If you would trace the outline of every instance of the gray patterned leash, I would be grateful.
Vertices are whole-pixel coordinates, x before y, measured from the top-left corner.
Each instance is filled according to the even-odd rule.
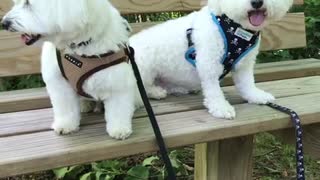
[[[305,176],[304,159],[303,147],[302,136],[303,132],[301,124],[301,121],[298,114],[294,111],[288,108],[272,103],[268,103],[267,106],[287,114],[291,116],[292,123],[293,123],[295,127],[296,137],[296,164],[297,180],[305,180]]]

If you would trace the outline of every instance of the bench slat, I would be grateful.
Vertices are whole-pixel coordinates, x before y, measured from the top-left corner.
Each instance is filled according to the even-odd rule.
[[[27,47],[21,43],[20,35],[6,32],[4,31],[0,31],[0,41],[2,42],[0,45],[0,77],[17,76],[17,75],[34,74],[40,73],[40,48],[32,47]],[[275,23],[263,31],[263,38],[261,50],[267,50],[284,49],[302,47],[306,47],[306,38],[304,14],[302,13],[292,13],[287,15],[287,17],[281,21]],[[136,32],[156,24],[157,23],[140,23],[132,24],[134,31]]]
[[[288,14],[286,18],[285,18],[280,21],[275,22],[268,27],[263,30],[262,35],[262,39],[261,50],[265,51],[282,49],[286,49],[304,47],[307,45],[306,39],[306,35],[305,18],[304,13],[290,13],[292,14]]]
[[[288,61],[273,63],[257,64],[256,69],[256,81],[259,82],[278,80],[310,76],[320,75],[320,61],[313,59],[306,59],[308,60]],[[28,110],[51,107],[50,100],[49,102],[48,96],[44,88],[37,89],[33,89],[23,90],[4,92],[0,93],[0,113]],[[229,75],[224,81],[224,85],[232,85],[232,81]]]
[[[283,49],[297,48],[306,46],[306,39],[305,18],[304,13],[289,13],[285,18],[280,21],[275,22],[263,30],[262,35],[262,41],[261,50],[264,51]],[[159,22],[147,22],[145,23],[135,23],[131,24],[133,29],[134,33],[136,33],[142,30],[155,25]]]
[[[21,75],[32,74],[36,74],[40,73],[40,48],[32,47],[27,47],[21,43],[20,36],[16,34],[10,33],[4,31],[0,31],[0,41],[2,42],[0,45],[0,77],[16,76]],[[288,15],[285,19],[274,24],[268,28],[263,32],[262,50],[282,49],[302,47],[306,46],[306,38],[304,15],[303,13],[293,13]],[[138,23],[133,25],[133,27],[136,32],[140,30],[151,26],[156,23]]]
[[[120,10],[122,14],[144,13],[160,12],[169,11],[192,11],[200,9],[203,5],[205,5],[207,1],[205,0],[146,0],[111,0],[112,4],[113,4]],[[5,13],[5,12],[9,11],[12,5],[12,0],[1,0],[0,5],[0,17],[2,17]],[[298,4],[303,4],[303,0],[295,0],[295,4],[300,5]]]
[[[0,138],[5,137],[23,134],[46,131],[50,131],[50,126],[53,121],[52,109],[41,109],[39,110],[27,111],[4,114],[0,114]],[[274,94],[278,98],[316,93],[320,93],[320,79],[318,75],[314,77],[293,79],[291,80],[274,81],[265,83],[259,83],[258,86],[263,89]],[[194,96],[174,97],[170,97],[161,101],[152,101],[152,104],[157,115],[161,115],[179,112],[204,109],[202,102],[202,95],[192,95]],[[95,124],[104,123],[103,115],[99,114],[91,114],[87,115],[84,115],[81,125],[84,126]],[[244,103],[243,99],[238,96],[234,87],[224,87],[223,89],[229,101],[233,104],[240,104]],[[139,118],[148,116],[143,108],[135,113],[135,117]]]
[[[128,140],[120,142],[112,139],[105,134],[105,124],[98,124],[83,127],[81,131],[73,135],[62,137],[56,135],[50,131],[23,135],[4,138],[0,138],[0,176],[7,176],[50,169],[58,167],[90,162],[153,151],[157,150],[150,124],[147,118],[136,119],[133,126],[135,130],[134,134]],[[261,106],[245,104],[235,105],[238,114],[236,120],[218,120],[209,115],[206,110],[199,110],[158,116],[158,120],[164,136],[166,140],[168,147],[177,147],[228,138],[236,137],[261,132],[287,128],[292,127],[289,116],[273,110],[265,106]],[[304,125],[311,124],[317,122],[320,117],[319,109],[320,93],[282,98],[277,100],[277,103],[290,107],[296,110],[303,120]]]

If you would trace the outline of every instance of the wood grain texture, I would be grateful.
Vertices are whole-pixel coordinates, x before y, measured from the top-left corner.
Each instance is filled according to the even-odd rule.
[[[202,180],[223,180],[221,179],[230,180],[251,180],[253,172],[252,162],[253,148],[253,135],[236,138],[228,139],[217,141],[207,143],[207,147],[206,152],[208,157],[207,158],[207,178]],[[198,151],[198,149],[195,150]]]
[[[0,138],[0,177],[49,169],[58,167],[84,163],[119,157],[152,151],[156,151],[157,148],[151,127],[147,118],[141,118],[133,120],[134,133],[127,141],[116,141],[107,136],[104,123],[91,125],[82,127],[81,131],[75,134],[63,137],[55,135],[54,132],[50,131]],[[166,142],[170,148],[237,137],[244,136],[261,132],[287,128],[292,126],[288,116],[265,106],[252,105],[246,104],[235,105],[237,113],[237,118],[232,121],[213,118],[206,110],[198,110],[157,116],[158,121]],[[278,103],[296,110],[303,120],[303,125],[313,124],[319,122],[320,114],[319,109],[320,93],[282,98],[277,100]],[[38,118],[37,114],[33,115]]]
[[[0,137],[15,136],[13,135],[45,131],[49,130],[51,124],[53,120],[52,109],[41,109],[39,110],[26,111],[4,114],[0,114]],[[259,87],[274,94],[278,98],[316,93],[320,93],[320,77],[311,77],[309,78],[303,78],[280,81],[276,81],[258,84]],[[188,111],[205,109],[202,104],[202,95],[195,95],[194,96],[174,97],[170,97],[161,101],[153,101],[151,102],[155,112],[158,115],[162,115],[179,112],[184,112]],[[84,114],[83,117],[82,126],[86,126],[94,124],[104,123],[103,116],[102,114]],[[224,91],[228,100],[233,104],[241,104],[245,102],[236,94],[234,87],[224,87]],[[146,117],[146,113],[143,108],[135,113],[135,118],[141,118]]]
[[[53,120],[52,109],[41,109],[39,110],[26,111],[4,114],[0,114],[0,137],[4,137],[35,132],[46,131],[49,129]],[[320,77],[311,77],[309,78],[303,78],[280,81],[276,81],[258,84],[259,87],[274,94],[278,98],[316,93],[320,93]],[[167,99],[160,101],[153,101],[151,102],[155,112],[158,115],[163,115],[173,113],[205,109],[202,104],[202,95],[193,95],[195,96],[173,97],[168,97]],[[84,126],[95,124],[104,123],[103,116],[102,114],[84,114],[82,124]],[[233,104],[241,104],[245,102],[236,94],[234,87],[224,87],[224,91],[228,100]],[[143,108],[135,113],[135,118],[141,118],[146,117],[146,113]]]
[[[288,14],[288,16],[282,20],[277,22],[272,23],[269,27],[264,29],[262,32],[262,39],[261,50],[268,51],[268,50],[285,49],[303,47],[307,46],[306,45],[306,36],[305,17],[303,13],[295,13],[291,14]]]
[[[269,26],[265,28],[262,32],[262,42],[260,50],[265,51],[283,49],[297,48],[306,46],[306,39],[305,18],[304,13],[289,13],[285,18],[280,21],[274,22]],[[153,26],[159,23],[154,22],[147,22],[145,23],[135,23],[131,24],[134,34],[142,30]]]
[[[288,79],[313,76],[320,75],[320,60],[308,59],[310,60],[288,61],[274,63],[258,64],[256,67],[256,81],[259,82],[272,81],[284,79]],[[44,88],[37,89],[33,89],[3,92],[0,93],[0,113],[28,110],[38,109],[51,107],[48,96]],[[310,92],[310,90],[316,90],[320,88],[315,87],[317,84],[317,80],[312,80],[314,83],[314,87],[312,87],[311,83],[307,86],[303,83],[298,82],[294,80],[295,81],[288,81],[289,84],[295,83],[301,87],[302,87],[299,92]],[[232,81],[229,75],[224,81],[224,85],[232,85]],[[233,91],[225,90],[227,94],[237,94]],[[267,87],[269,86],[261,85],[267,90],[275,91],[274,90]],[[177,99],[171,99],[169,98],[167,101],[173,102]],[[168,107],[168,109],[172,108],[172,110],[176,110],[174,107]],[[293,86],[296,90],[298,87]],[[311,81],[306,81],[307,84]],[[279,81],[274,83],[279,84]],[[310,87],[309,89],[304,87]],[[187,98],[193,98],[192,96]],[[289,90],[288,93],[292,91]]]
[[[207,154],[208,148],[208,143],[204,143],[200,144],[196,144],[195,146],[195,150],[194,171],[194,180],[207,180],[208,168],[208,161],[210,161],[214,163],[216,163],[214,160],[208,159],[208,152]],[[218,148],[218,144],[219,143],[215,142],[214,147]],[[212,154],[215,155],[217,154],[213,152]],[[218,151],[217,149],[216,151]]]
[[[4,32],[6,31],[0,31],[0,77],[4,77],[10,75],[17,75],[34,74],[40,72],[40,49],[33,47],[27,47],[21,43],[20,36],[14,33]]]
[[[121,11],[122,14],[146,13],[158,12],[173,11],[192,11],[200,9],[201,7],[205,5],[207,1],[205,0],[111,0],[112,4]],[[12,6],[13,5],[12,0],[1,0],[0,5],[0,17],[1,17],[8,11],[9,11]],[[302,4],[304,0],[295,0],[295,4]]]
[[[195,180],[223,180],[221,179],[230,180],[248,180],[252,179],[252,166],[253,136],[242,137],[210,142],[195,145]]]
[[[35,47],[27,47],[21,43],[20,36],[19,34],[4,32],[6,31],[0,31],[0,77],[14,76],[19,75],[32,74],[36,74],[40,73],[40,49]],[[294,13],[289,15],[281,21],[275,23],[270,26],[263,31],[263,38],[261,50],[267,50],[284,49],[302,47],[306,47],[306,37],[305,28],[304,13]],[[132,24],[134,32],[137,32],[141,30],[157,24],[153,22],[151,23],[140,23]]]

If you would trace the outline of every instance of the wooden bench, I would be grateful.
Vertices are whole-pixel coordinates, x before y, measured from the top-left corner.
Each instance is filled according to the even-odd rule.
[[[149,152],[158,150],[149,121],[144,110],[140,110],[135,114],[134,125],[134,133],[128,140],[122,141],[113,140],[105,132],[105,123],[101,114],[86,114],[83,119],[81,132],[67,136],[57,136],[50,128],[53,117],[48,96],[44,88],[38,88],[4,92],[0,92],[0,177],[4,177],[67,166]],[[200,180],[213,180],[222,179],[247,180],[252,178],[252,155],[254,134],[262,132],[271,132],[277,135],[287,142],[294,140],[293,130],[289,129],[292,125],[288,116],[264,106],[246,104],[236,93],[229,76],[224,82],[224,91],[229,99],[236,108],[237,117],[234,121],[214,119],[203,107],[201,95],[191,95],[183,97],[171,97],[161,101],[152,101],[153,106],[168,147],[173,148],[195,144],[195,179]],[[305,126],[305,151],[315,158],[320,158],[320,77],[320,61],[313,59],[262,64],[258,64],[256,68],[256,77],[259,87],[273,93],[277,98],[277,103],[294,109],[299,113]],[[39,49],[26,47],[19,42],[19,35],[0,31],[0,78],[32,74],[39,74]],[[284,20],[275,23],[263,32],[262,50],[270,50],[302,47],[306,46],[306,36],[304,18],[304,13],[290,13]],[[172,11],[190,11],[199,9],[201,5],[200,0],[113,0],[114,4],[120,9],[123,14],[148,13]],[[11,7],[11,0],[0,0],[0,17]],[[156,23],[147,22],[131,24],[136,32]],[[302,4],[304,0],[296,0],[294,4]]]

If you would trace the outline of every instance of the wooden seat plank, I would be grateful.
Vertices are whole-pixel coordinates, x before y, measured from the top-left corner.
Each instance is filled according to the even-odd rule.
[[[320,61],[313,59],[308,59],[304,60],[292,61],[287,61],[275,63],[258,64],[256,67],[256,73],[255,71],[256,81],[259,82],[270,81],[277,80],[295,78],[320,75]],[[12,112],[19,111],[36,109],[41,108],[47,108],[51,107],[47,94],[44,88],[37,88],[39,89],[20,90],[16,91],[2,92],[0,94],[0,113]],[[224,85],[232,85],[232,81],[229,75],[224,81]]]
[[[105,124],[97,124],[83,127],[79,133],[63,137],[55,135],[54,132],[50,131],[0,138],[0,177],[14,175],[18,173],[26,173],[55,168],[57,167],[90,162],[119,157],[157,150],[152,130],[147,118],[141,118],[134,121],[134,127],[135,131],[131,137],[125,141],[115,141],[105,134]],[[158,116],[158,120],[162,131],[167,143],[168,147],[176,147],[234,137],[243,136],[260,132],[268,131],[287,128],[292,126],[288,116],[265,106],[261,106],[245,104],[235,105],[238,115],[235,120],[221,120],[213,118],[206,110],[198,110]],[[295,109],[300,115],[304,125],[316,123],[320,117],[319,107],[320,93],[315,93],[306,95],[294,96],[278,99],[277,103]]]
[[[0,31],[0,41],[2,42],[0,45],[0,77],[4,77],[21,75],[30,74],[36,74],[40,73],[40,48],[34,47],[27,47],[21,43],[20,36],[19,34],[11,33],[3,31]],[[261,50],[271,50],[287,48],[293,48],[302,47],[306,46],[306,40],[304,13],[292,13],[287,15],[287,17],[280,21],[273,24],[265,29],[262,34],[263,34],[262,45]],[[132,24],[135,33],[136,32],[156,24],[157,23],[140,23]]]
[[[41,109],[39,110],[26,111],[4,114],[0,114],[0,137],[4,137],[45,131],[50,131],[50,126],[53,121],[52,109]],[[259,83],[258,86],[265,90],[272,92],[277,98],[281,98],[291,96],[303,95],[315,93],[320,93],[320,80],[319,76],[314,76],[316,77],[301,78],[289,80],[275,81],[263,83]],[[192,95],[194,96],[176,97],[170,97],[161,101],[152,101],[155,113],[159,115],[181,112],[196,110],[205,109],[202,104],[202,95]],[[86,126],[94,124],[105,123],[103,114],[85,114],[82,122],[82,126]],[[233,87],[224,87],[223,89],[229,101],[233,104],[240,104],[245,103],[243,99],[239,97]],[[143,108],[135,113],[135,118],[147,117],[145,110]]]

